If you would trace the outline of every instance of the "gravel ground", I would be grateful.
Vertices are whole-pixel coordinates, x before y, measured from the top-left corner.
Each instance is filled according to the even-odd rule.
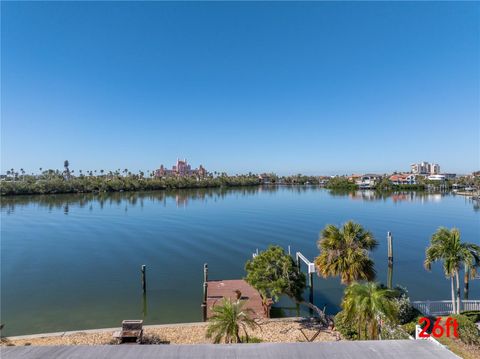
[[[318,331],[307,322],[298,320],[265,320],[260,323],[260,328],[248,334],[265,342],[298,342],[307,341],[300,330],[301,328],[309,339]],[[158,343],[173,344],[193,344],[212,343],[205,336],[207,324],[205,323],[190,325],[179,325],[152,327],[145,328],[144,333],[145,341],[152,344]],[[2,340],[1,345],[14,345],[18,346],[29,345],[89,345],[112,344],[116,343],[112,338],[113,331],[100,331],[98,332],[79,332],[56,336],[28,338],[29,339],[10,339],[6,338]],[[316,337],[315,342],[326,341],[335,341],[340,338],[336,332],[329,330],[324,330]]]

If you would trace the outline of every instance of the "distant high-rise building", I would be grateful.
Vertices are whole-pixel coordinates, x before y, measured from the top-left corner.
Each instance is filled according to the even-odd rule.
[[[430,167],[430,173],[431,175],[435,175],[440,174],[440,166],[437,164],[431,164]]]
[[[424,175],[432,175],[439,174],[440,172],[440,167],[438,164],[426,162],[424,160],[424,162],[412,164],[411,167],[411,172],[415,174]]]

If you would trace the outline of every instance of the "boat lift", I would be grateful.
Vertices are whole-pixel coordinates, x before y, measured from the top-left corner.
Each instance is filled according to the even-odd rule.
[[[313,305],[313,275],[316,271],[315,266],[315,264],[311,262],[300,252],[296,252],[296,260],[298,269],[301,270],[301,261],[302,261],[307,265],[307,269],[309,282],[310,291],[309,300]]]

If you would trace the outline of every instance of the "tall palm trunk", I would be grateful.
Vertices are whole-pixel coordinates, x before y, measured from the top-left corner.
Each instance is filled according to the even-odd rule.
[[[455,272],[456,282],[457,301],[457,314],[460,314],[461,304],[460,288],[459,273],[458,268]]]
[[[468,299],[469,291],[469,275],[470,275],[469,271],[469,267],[467,266],[465,266],[464,283],[464,299],[466,300]]]
[[[451,291],[452,309],[452,314],[456,314],[456,303],[455,298],[454,281],[454,277],[453,275],[449,278],[451,278]]]

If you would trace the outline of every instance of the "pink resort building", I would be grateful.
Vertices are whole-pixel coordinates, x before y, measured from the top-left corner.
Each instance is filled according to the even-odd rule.
[[[158,177],[174,176],[181,177],[189,176],[204,177],[208,174],[206,170],[201,164],[197,169],[192,169],[190,163],[189,165],[186,159],[182,160],[177,158],[176,165],[172,166],[172,169],[165,168],[163,164],[155,172],[155,176]]]

